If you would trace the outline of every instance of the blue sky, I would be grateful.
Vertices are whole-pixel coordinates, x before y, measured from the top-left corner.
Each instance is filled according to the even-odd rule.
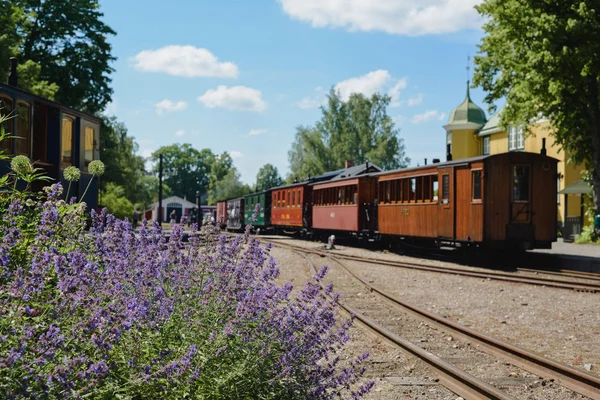
[[[395,120],[413,166],[427,158],[444,158],[445,124],[451,110],[465,99],[467,56],[476,54],[481,34],[481,20],[473,8],[477,0],[271,0],[236,1],[176,0],[169,2],[153,0],[100,0],[105,22],[118,33],[110,39],[117,60],[113,66],[113,102],[106,110],[124,122],[140,146],[140,154],[146,156],[161,146],[176,143],[190,143],[198,149],[209,148],[216,153],[230,151],[245,183],[254,183],[258,169],[266,163],[273,163],[284,177],[288,171],[287,154],[298,125],[313,125],[320,117],[319,106],[330,88],[336,86],[344,96],[354,91],[370,94],[376,91],[393,95],[393,104],[387,111]],[[471,90],[471,98],[483,108],[483,91]]]

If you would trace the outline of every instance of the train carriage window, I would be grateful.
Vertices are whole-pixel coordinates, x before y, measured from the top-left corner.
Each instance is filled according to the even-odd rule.
[[[431,178],[430,176],[427,176],[423,177],[423,201],[427,202],[431,201],[431,196],[430,191],[431,193]]]
[[[409,190],[410,190],[409,196],[409,200],[414,202],[416,198],[416,179],[414,178],[410,178],[410,186]]]
[[[477,171],[472,171],[472,198],[474,201],[479,200],[481,200],[481,170],[475,170]]]
[[[16,122],[17,123],[15,145],[17,155],[22,155],[29,156],[31,129],[31,120],[30,105],[27,103],[19,101],[17,104],[16,113],[17,111]]]
[[[73,157],[73,139],[74,119],[68,116],[64,116],[62,122],[61,144],[61,148],[62,162],[64,166],[69,166],[73,165],[74,158]]]
[[[90,162],[94,160],[94,151],[95,133],[95,129],[90,126],[86,126],[84,132],[84,158],[86,169]]]
[[[433,201],[437,201],[438,199],[439,189],[438,176],[433,176],[432,179],[432,199]]]
[[[391,186],[390,181],[386,181],[385,184],[385,192],[386,190],[385,197],[385,201],[386,203],[390,203],[391,201],[391,192],[390,194]]]
[[[32,158],[36,161],[47,161],[47,131],[48,111],[48,107],[44,104],[35,103],[34,111],[33,130],[32,147],[33,151]]]
[[[415,194],[415,201],[418,202],[422,202],[424,198],[423,195],[423,184],[424,180],[423,177],[417,177],[419,178],[414,178],[415,180],[416,189]]]
[[[449,175],[445,173],[442,177],[442,199],[445,204],[449,201]]]
[[[0,96],[0,115],[7,117],[8,116],[12,116],[14,103],[12,99],[8,98],[9,97]],[[8,118],[2,125],[5,135],[10,136],[14,135],[13,128],[13,118]],[[5,139],[0,142],[0,149],[4,150],[4,154],[12,154],[12,139]]]
[[[530,186],[529,181],[530,179],[529,166],[523,165],[518,166],[513,166],[513,200],[517,202],[525,202],[529,201],[529,194]]]

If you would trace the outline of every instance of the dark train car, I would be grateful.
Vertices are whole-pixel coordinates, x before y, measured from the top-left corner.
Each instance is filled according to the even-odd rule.
[[[250,194],[244,197],[244,222],[246,225],[251,224],[256,228],[263,229],[263,230],[271,225],[271,191],[269,190],[259,192]],[[255,221],[250,221],[255,212],[257,204],[260,208],[260,209]]]
[[[551,248],[551,243],[556,241],[556,205],[550,200],[556,193],[557,160],[540,154],[521,152],[511,152],[459,160],[417,168],[378,174],[378,233],[389,238],[403,237],[431,239],[443,242],[479,245],[486,248],[518,248],[522,249]]]
[[[7,134],[18,137],[0,142],[0,147],[8,156],[23,155],[29,157],[37,168],[42,168],[46,175],[54,179],[51,183],[37,181],[32,190],[40,190],[43,186],[61,181],[65,189],[69,184],[64,181],[63,172],[67,166],[77,166],[81,171],[81,178],[77,184],[72,184],[69,197],[76,196],[79,200],[92,177],[87,168],[90,162],[99,159],[99,136],[100,120],[92,115],[75,110],[52,101],[19,89],[16,71],[16,59],[11,59],[11,73],[7,84],[0,83],[0,114],[4,116],[13,116],[4,123],[4,129]],[[88,210],[98,207],[98,196],[97,179],[94,178],[83,200],[88,206]],[[10,162],[1,162],[0,173],[2,176],[10,170]]]
[[[218,201],[216,204],[216,224],[218,224],[223,230],[227,225],[227,221],[228,217],[227,212],[227,202],[228,201],[224,200],[222,201]]]
[[[329,182],[312,185],[312,229],[317,230],[344,233],[361,236],[370,236],[376,230],[376,206],[375,202],[376,196],[377,178],[368,175],[354,178],[333,180]]]
[[[293,185],[271,189],[271,224],[276,229],[280,228],[288,230],[297,231],[311,227],[311,186],[306,182]]]
[[[235,199],[231,199],[226,201],[227,207],[227,230],[238,231],[244,229],[244,213],[243,215],[244,207],[244,198],[237,198]]]

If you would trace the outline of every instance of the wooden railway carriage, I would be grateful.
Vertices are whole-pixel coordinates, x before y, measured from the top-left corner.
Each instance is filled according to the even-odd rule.
[[[227,218],[228,220],[227,211],[227,202],[228,201],[224,200],[222,201],[218,201],[216,205],[216,224],[223,229],[227,226]]]
[[[250,224],[257,228],[263,229],[271,225],[271,191],[269,190],[250,194],[244,197],[244,222],[246,225]],[[255,221],[250,221],[255,212],[257,204],[260,208],[260,209]]]
[[[66,167],[75,166],[81,170],[81,179],[71,186],[70,195],[80,198],[91,179],[90,187],[83,200],[87,205],[89,210],[98,206],[98,194],[97,181],[88,171],[89,162],[100,159],[99,145],[99,134],[100,120],[92,115],[81,112],[23,90],[19,88],[16,73],[16,60],[13,58],[8,84],[0,84],[0,115],[11,116],[3,125],[5,133],[16,138],[2,140],[0,148],[7,156],[24,155],[34,161],[35,167],[44,169],[46,175],[54,179],[50,183],[38,181],[33,185],[33,190],[40,190],[42,186],[61,181],[63,187],[68,186],[63,177],[63,172]],[[10,171],[9,162],[0,162],[0,176]]]
[[[227,230],[242,230],[244,227],[244,213],[243,215],[244,207],[244,199],[242,198],[233,199],[227,200]]]
[[[388,238],[403,237],[434,239],[439,242],[472,243],[488,248],[551,248],[551,243],[556,240],[556,204],[548,199],[554,199],[556,195],[557,160],[540,154],[520,152],[511,152],[489,156],[485,156],[378,174],[378,232]]]
[[[371,176],[364,176],[345,179],[337,179],[329,182],[312,185],[312,196],[313,200],[312,213],[313,229],[355,234],[361,237],[371,235],[376,229],[376,210],[375,203],[377,179]]]
[[[312,189],[307,182],[304,182],[293,185],[271,189],[271,223],[276,230],[278,228],[297,231],[311,227],[311,204],[310,202]]]

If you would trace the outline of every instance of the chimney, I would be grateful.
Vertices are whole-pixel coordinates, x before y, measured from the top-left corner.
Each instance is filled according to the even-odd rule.
[[[354,165],[353,161],[349,160],[345,160],[345,168],[349,168],[353,166],[354,166]]]
[[[432,163],[435,164],[440,162],[440,159],[436,158],[434,158],[433,160],[432,158]]]
[[[452,161],[451,144],[447,144],[447,161]]]
[[[546,155],[547,154],[546,147],[546,138],[542,138],[542,148],[540,153],[543,155]]]
[[[427,158],[425,158],[424,160],[424,164],[426,167],[427,163]]]
[[[10,66],[10,73],[8,79],[8,85],[16,87],[18,86],[17,65],[17,60],[15,57],[11,57],[10,60],[11,65]]]

